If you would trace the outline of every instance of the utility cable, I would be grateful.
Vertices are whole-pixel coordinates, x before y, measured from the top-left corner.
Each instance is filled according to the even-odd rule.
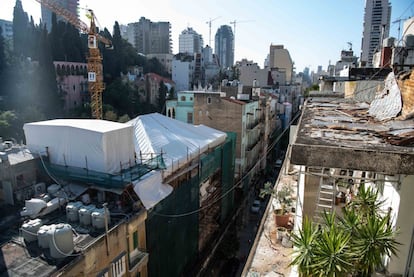
[[[173,218],[177,218],[192,215],[204,210],[215,204],[226,196],[237,187],[241,184],[243,180],[247,178],[253,170],[263,159],[267,158],[267,154],[271,152],[281,138],[286,132],[294,121],[299,117],[301,113],[298,113],[288,124],[288,125],[269,147],[268,147],[266,155],[264,155],[257,160],[254,166],[251,167],[250,170],[245,173],[240,180],[225,192],[218,198],[214,200],[208,204],[198,209],[184,213],[178,214],[163,214],[152,211],[152,213],[159,216]]]

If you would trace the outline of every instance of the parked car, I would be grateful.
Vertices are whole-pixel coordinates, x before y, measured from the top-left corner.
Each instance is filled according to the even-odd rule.
[[[281,159],[277,159],[279,160],[276,160],[275,166],[276,168],[280,168],[282,166],[283,162],[283,160]]]
[[[252,213],[258,213],[260,209],[260,200],[254,200],[252,204],[251,209],[250,209]]]

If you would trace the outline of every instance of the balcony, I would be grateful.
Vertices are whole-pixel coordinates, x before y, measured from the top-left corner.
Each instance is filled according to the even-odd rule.
[[[246,124],[246,128],[247,130],[251,130],[255,128],[259,123],[260,122],[259,119],[256,119],[256,120],[249,122]]]
[[[134,249],[129,255],[129,271],[132,272],[136,270],[144,264],[148,263],[148,253],[140,250],[138,249]]]

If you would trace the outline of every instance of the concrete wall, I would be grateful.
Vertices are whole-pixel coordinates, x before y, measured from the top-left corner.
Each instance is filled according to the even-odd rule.
[[[414,71],[411,71],[411,73],[406,75],[406,79],[397,81],[400,87],[403,105],[402,112],[402,117],[406,119],[407,118],[411,118],[413,117],[414,109]]]
[[[404,274],[406,266],[413,232],[414,220],[413,212],[414,208],[414,202],[412,198],[414,194],[414,175],[401,175],[401,184],[399,192],[400,203],[398,211],[398,215],[396,224],[396,228],[399,229],[399,233],[397,236],[397,241],[401,243],[399,247],[398,257],[392,257],[390,261],[388,269],[390,273],[397,274]]]
[[[112,228],[108,233],[108,239],[106,239],[104,235],[99,238],[81,254],[70,264],[62,269],[60,276],[97,276],[106,271],[111,272],[111,266],[117,261],[119,257],[123,255],[125,274],[124,276],[136,276],[139,271],[141,277],[147,277],[147,260],[139,266],[130,271],[129,266],[129,244],[132,239],[132,233],[137,229],[139,233],[139,245],[145,246],[145,224],[146,212],[143,212],[138,215],[130,219],[130,222],[124,222]],[[109,244],[109,252],[108,250],[106,240]]]

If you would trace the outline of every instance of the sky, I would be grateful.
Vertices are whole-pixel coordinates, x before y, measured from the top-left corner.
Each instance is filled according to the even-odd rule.
[[[289,51],[297,72],[301,72],[305,67],[309,67],[311,71],[316,71],[319,64],[326,70],[329,63],[334,64],[339,60],[341,50],[349,49],[348,42],[352,43],[352,48],[356,56],[360,56],[365,0],[256,0],[252,1],[234,0],[211,0],[205,1],[183,0],[153,0],[149,1],[123,0],[110,1],[104,0],[79,0],[79,7],[84,8],[89,8],[93,10],[101,28],[106,27],[112,32],[113,26],[116,20],[120,24],[126,24],[139,21],[140,17],[144,17],[154,22],[167,21],[171,22],[171,36],[174,54],[178,53],[178,38],[180,33],[188,27],[192,27],[195,31],[203,36],[204,44],[209,44],[209,23],[211,19],[211,41],[214,49],[214,37],[217,30],[221,25],[230,25],[235,33],[235,62],[244,58],[254,61],[262,68],[271,44],[282,44]],[[390,0],[392,6],[391,21],[391,30],[390,35],[398,38],[398,20],[414,16],[414,0]],[[38,23],[40,18],[40,4],[33,0],[21,0],[25,11]],[[0,0],[0,19],[12,20],[15,0]],[[87,23],[86,10],[80,9],[80,19]]]

